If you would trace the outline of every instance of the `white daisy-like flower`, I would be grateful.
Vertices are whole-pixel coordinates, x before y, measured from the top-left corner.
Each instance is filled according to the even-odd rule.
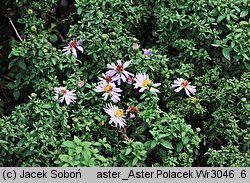
[[[60,104],[61,103],[65,100],[66,104],[69,105],[71,103],[75,103],[76,97],[75,90],[70,91],[68,90],[64,87],[56,87],[54,88],[55,94],[54,98],[57,100],[59,99]]]
[[[120,101],[120,97],[121,95],[117,92],[121,92],[123,91],[119,88],[116,88],[116,85],[113,83],[111,83],[104,81],[100,83],[99,84],[99,85],[95,87],[94,91],[99,92],[104,92],[104,94],[102,96],[104,97],[104,101],[105,99],[106,101],[109,95],[113,96],[110,98],[115,102],[116,102]]]
[[[119,126],[121,128],[125,127],[126,125],[125,115],[124,116],[123,110],[119,109],[116,105],[108,104],[107,108],[104,108],[104,111],[111,117],[109,123],[110,124],[114,123],[116,127]]]
[[[121,79],[124,82],[126,82],[127,78],[131,77],[129,76],[133,76],[135,75],[129,72],[124,70],[131,64],[131,61],[126,61],[123,65],[121,61],[122,60],[117,60],[117,65],[113,64],[115,63],[109,64],[107,64],[108,69],[112,69],[108,71],[107,70],[106,74],[110,75],[117,79],[118,86],[119,85],[121,84]]]
[[[153,88],[161,85],[161,83],[153,83],[152,80],[149,79],[149,75],[145,73],[138,73],[140,74],[136,75],[134,86],[134,88],[142,88],[138,91],[141,92],[142,92],[147,89],[150,91],[155,92],[159,92],[159,90],[155,88]]]
[[[73,40],[69,42],[68,46],[63,47],[63,51],[62,49],[64,55],[68,55],[72,53],[75,59],[76,57],[77,59],[77,53],[76,48],[82,52],[83,54],[83,47],[81,46],[83,42],[82,42],[81,38],[80,40],[73,39]]]
[[[191,97],[190,92],[193,95],[195,95],[196,91],[196,86],[190,85],[192,83],[187,81],[182,78],[176,78],[178,79],[173,82],[175,83],[171,85],[172,88],[176,88],[174,91],[177,92],[181,91],[184,87],[186,94],[190,97]],[[175,87],[179,87],[177,88]]]

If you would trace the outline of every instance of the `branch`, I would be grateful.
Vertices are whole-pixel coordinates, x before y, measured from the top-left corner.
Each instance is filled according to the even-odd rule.
[[[8,18],[12,26],[15,31],[16,34],[20,40],[21,41],[23,41],[19,34],[18,33],[10,17],[8,15]]]

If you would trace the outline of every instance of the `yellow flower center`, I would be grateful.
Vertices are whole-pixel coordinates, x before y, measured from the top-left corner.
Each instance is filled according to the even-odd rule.
[[[104,88],[105,92],[111,92],[112,91],[112,87],[108,85],[107,84]]]
[[[145,87],[149,87],[147,86],[153,82],[150,80],[144,80],[143,82],[143,86]]]
[[[119,118],[122,117],[123,113],[121,109],[118,109],[115,114],[115,116]]]
[[[186,81],[185,79],[181,84],[182,87],[187,87],[188,83],[187,79]]]

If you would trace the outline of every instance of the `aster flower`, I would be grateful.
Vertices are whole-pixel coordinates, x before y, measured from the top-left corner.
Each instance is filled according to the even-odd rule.
[[[113,83],[109,83],[105,81],[104,81],[100,83],[99,84],[99,85],[95,87],[94,91],[99,92],[104,92],[104,94],[102,95],[104,98],[104,100],[108,100],[107,99],[109,95],[113,96],[110,98],[115,102],[116,102],[120,101],[120,97],[119,99],[120,94],[117,92],[121,92],[123,91],[119,88],[116,88],[116,85]]]
[[[60,104],[61,103],[65,100],[66,104],[69,105],[71,103],[75,103],[76,97],[75,98],[76,93],[75,95],[75,90],[70,91],[68,90],[64,87],[56,87],[54,88],[55,94],[54,98],[57,100],[59,99]]]
[[[135,118],[136,114],[139,113],[139,109],[137,107],[133,107],[129,105],[128,106],[128,107],[126,111],[128,113],[130,113],[130,117],[131,119]]]
[[[61,51],[65,52],[62,54],[67,55],[68,55],[72,53],[75,59],[76,57],[77,59],[77,55],[76,48],[82,52],[83,54],[83,47],[80,45],[82,45],[82,41],[81,39],[77,41],[78,40],[74,39],[73,40],[69,42],[68,46],[63,47],[63,50]]]
[[[196,91],[196,86],[189,85],[192,83],[187,81],[182,78],[176,78],[178,79],[173,82],[175,83],[171,85],[172,88],[176,88],[174,91],[177,92],[181,91],[184,87],[186,94],[190,97],[191,97],[190,94],[191,93],[193,95],[195,95]],[[177,88],[175,87],[179,87]]]
[[[145,56],[148,57],[152,55],[152,51],[149,49],[143,49],[144,53]]]
[[[135,75],[124,70],[126,68],[130,65],[131,61],[126,61],[123,65],[121,61],[122,60],[117,60],[117,65],[113,64],[115,63],[109,64],[107,64],[108,69],[112,69],[106,72],[106,74],[113,76],[115,78],[117,78],[118,85],[122,84],[121,83],[121,79],[124,82],[126,82],[127,78],[129,78],[129,76],[133,76]]]
[[[118,125],[121,129],[122,128],[126,126],[126,120],[124,119],[125,117],[123,111],[124,110],[119,109],[116,105],[108,104],[107,108],[104,108],[104,111],[111,117],[109,123],[110,124],[114,123],[117,128]]]
[[[159,92],[159,90],[152,87],[156,87],[161,85],[161,83],[157,83],[153,84],[152,80],[149,79],[149,75],[145,73],[138,73],[140,74],[136,75],[134,86],[134,88],[140,88],[138,87],[142,88],[138,91],[141,92],[142,92],[147,89],[150,91],[155,92]]]
[[[105,81],[108,83],[110,83],[115,81],[119,78],[117,77],[113,77],[112,75],[108,74],[106,74],[102,73],[103,78],[99,78],[101,77],[97,78],[101,81],[98,83],[101,83]]]

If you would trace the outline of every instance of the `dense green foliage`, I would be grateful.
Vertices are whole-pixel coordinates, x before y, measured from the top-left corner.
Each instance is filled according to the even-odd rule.
[[[19,0],[8,5],[18,11],[15,16],[19,17],[16,23],[20,25],[19,33],[26,37],[21,41],[12,41],[8,65],[4,64],[0,65],[4,75],[8,75],[12,80],[0,84],[2,88],[11,90],[16,101],[26,101],[15,106],[10,114],[4,114],[4,101],[0,97],[0,166],[250,166],[250,84],[250,1],[240,0],[86,0],[65,1],[45,0],[27,1]],[[126,82],[121,84],[121,100],[116,105],[125,111],[128,105],[139,108],[139,112],[134,119],[129,118],[129,114],[126,115],[127,128],[121,129],[109,124],[109,117],[103,109],[111,102],[110,98],[104,100],[100,93],[95,92],[94,88],[98,85],[98,78],[107,71],[107,64],[116,63],[117,60],[131,60],[131,65],[125,69],[134,74],[146,72],[154,83],[162,83],[157,88],[161,92],[157,93],[146,90],[142,93]],[[76,93],[76,103],[68,105],[55,100],[54,87],[65,86]],[[184,91],[175,92],[171,85],[178,78],[184,78],[196,85],[197,93],[189,98]],[[78,57],[63,55],[61,50],[74,38],[83,40],[84,53],[77,51]],[[146,56],[142,51],[147,48],[152,51],[152,56]],[[138,43],[139,49],[132,48],[133,43]],[[85,82],[82,87],[77,86],[80,80]]]

